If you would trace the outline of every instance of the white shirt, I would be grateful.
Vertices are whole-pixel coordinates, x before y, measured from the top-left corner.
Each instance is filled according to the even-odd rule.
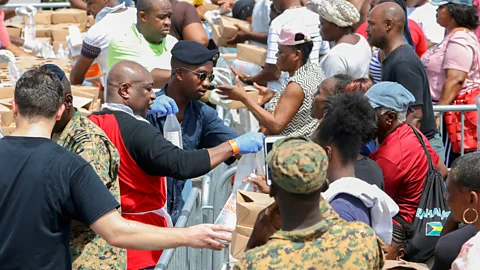
[[[480,234],[478,233],[471,238],[463,245],[459,254],[451,266],[451,270],[473,270],[479,269],[480,263]]]
[[[439,25],[436,21],[436,11],[438,7],[431,4],[427,2],[423,5],[419,7],[413,8],[407,8],[407,12],[408,18],[414,21],[419,24],[423,31],[425,35],[427,40],[433,43],[440,43],[443,39],[445,35],[445,29]]]
[[[271,0],[258,0],[255,4],[252,13],[252,32],[261,33],[268,33],[269,29],[270,17],[270,12]],[[251,44],[259,46],[266,48],[268,46],[265,44],[253,41],[250,41]]]
[[[109,13],[100,21],[92,26],[88,31],[83,41],[82,50],[82,55],[83,55],[89,58],[95,58],[103,75],[107,73],[107,50],[111,41],[116,34],[126,31],[131,25],[136,23],[136,17],[137,10],[134,8],[129,8],[125,11],[117,13]]]
[[[371,48],[367,40],[362,36],[357,34],[360,38],[356,44],[340,43],[332,48],[328,54],[320,60],[320,65],[326,77],[330,77],[338,74],[342,74],[346,73],[350,75],[355,79],[362,78],[368,78],[370,62],[372,57],[372,53]]]
[[[330,184],[326,192],[322,193],[322,197],[328,202],[330,202],[339,194],[345,193],[360,199],[370,211],[371,225],[378,237],[384,242],[390,244],[392,240],[393,227],[392,226],[392,218],[398,213],[399,209],[398,205],[382,190],[375,185],[371,185],[357,178],[351,177],[346,177],[339,179]]]
[[[294,25],[300,26],[309,37],[313,39],[314,45],[311,53],[310,54],[309,61],[317,65],[319,61],[319,55],[328,53],[329,49],[329,43],[322,41],[319,28],[320,22],[318,14],[309,10],[305,7],[300,8],[293,8],[285,10],[284,12],[272,21],[269,30],[267,50],[266,63],[275,65],[277,61],[276,55],[278,51],[278,41],[280,34],[282,28]],[[282,72],[281,78],[276,81],[268,82],[268,88],[277,91],[281,89],[284,83],[289,76],[287,72]]]

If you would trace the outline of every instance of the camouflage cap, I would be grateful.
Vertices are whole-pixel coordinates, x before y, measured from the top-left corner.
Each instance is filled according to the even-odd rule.
[[[274,182],[277,185],[289,192],[299,194],[308,194],[320,189],[326,179],[326,172],[328,164],[328,157],[322,147],[308,139],[303,137],[288,137],[275,142],[266,159]]]

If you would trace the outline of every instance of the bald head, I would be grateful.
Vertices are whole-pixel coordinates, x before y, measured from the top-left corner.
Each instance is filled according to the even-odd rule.
[[[403,41],[403,33],[406,19],[405,11],[398,4],[391,2],[386,2],[376,5],[370,12],[368,16],[368,27],[366,29],[369,43],[373,46],[383,49],[388,48],[388,46],[395,42]]]
[[[402,7],[395,3],[391,2],[387,2],[379,4],[372,10],[372,14],[377,14],[385,21],[392,21],[393,23],[393,28],[398,29],[402,32],[403,32],[403,28],[406,20],[405,16],[405,12],[402,8]]]

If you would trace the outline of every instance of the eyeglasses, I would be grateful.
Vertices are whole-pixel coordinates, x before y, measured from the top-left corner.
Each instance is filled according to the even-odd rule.
[[[183,69],[191,72],[195,74],[202,82],[206,80],[208,77],[209,81],[209,82],[213,82],[215,75],[213,74],[208,74],[205,72],[197,72],[183,67],[179,69]]]

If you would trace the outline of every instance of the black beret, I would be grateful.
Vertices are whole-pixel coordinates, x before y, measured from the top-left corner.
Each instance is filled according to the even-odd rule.
[[[238,0],[234,5],[232,9],[232,17],[238,19],[242,20],[246,20],[248,17],[252,16],[253,10],[255,3],[255,1],[251,0]]]
[[[219,55],[218,49],[210,50],[198,42],[192,41],[181,40],[176,43],[172,49],[171,53],[173,57],[184,63],[192,65],[199,65],[205,63],[209,61],[214,61],[218,59]]]
[[[57,65],[53,64],[46,64],[41,67],[48,69],[51,72],[61,81],[62,81],[67,78],[63,70],[60,69]]]

